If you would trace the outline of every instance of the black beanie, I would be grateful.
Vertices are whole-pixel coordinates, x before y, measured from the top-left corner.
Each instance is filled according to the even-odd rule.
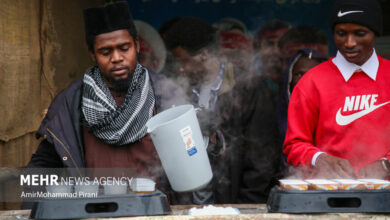
[[[130,29],[130,34],[133,32],[136,38],[136,30],[127,2],[121,1],[122,2],[110,3],[99,7],[84,9],[83,14],[84,14],[85,30],[86,37],[87,43],[97,35],[123,29]]]
[[[382,13],[380,3],[376,0],[336,0],[333,10],[332,14],[331,19],[332,30],[334,30],[335,25],[339,23],[352,23],[364,26],[370,29],[378,36],[382,35],[383,29]]]

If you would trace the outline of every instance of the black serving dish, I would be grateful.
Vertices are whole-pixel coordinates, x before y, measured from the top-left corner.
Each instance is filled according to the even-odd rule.
[[[282,190],[277,186],[271,190],[267,203],[268,212],[281,213],[390,213],[390,190],[332,190],[328,191],[322,190],[306,190],[302,191],[296,190]]]
[[[31,218],[38,219],[64,219],[83,218],[106,217],[137,216],[165,215],[170,214],[171,210],[166,195],[159,191],[155,191],[157,192],[140,194],[130,193],[123,195],[100,195],[95,198],[63,198],[65,199],[52,198],[42,199],[34,203],[30,216]]]

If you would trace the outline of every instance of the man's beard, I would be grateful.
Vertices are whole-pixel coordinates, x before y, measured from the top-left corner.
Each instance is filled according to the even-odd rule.
[[[128,89],[130,86],[132,79],[132,75],[129,75],[124,79],[115,80],[114,78],[108,77],[106,79],[111,86],[113,86],[109,89],[117,93],[126,93]]]

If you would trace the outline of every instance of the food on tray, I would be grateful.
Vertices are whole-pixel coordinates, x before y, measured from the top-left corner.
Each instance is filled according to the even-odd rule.
[[[364,190],[368,189],[368,185],[367,182],[359,181],[360,180],[348,179],[332,179],[332,181],[336,182],[338,185],[338,189],[341,190]]]
[[[359,181],[366,182],[367,184],[367,188],[375,190],[382,189],[390,190],[390,181],[378,179],[358,179]]]
[[[338,183],[335,182],[330,180],[322,179],[306,179],[305,181],[309,183],[309,189],[314,190],[337,190],[338,188]]]
[[[135,178],[130,180],[130,187],[133,192],[138,193],[151,193],[155,192],[155,183],[153,180],[144,178]]]
[[[286,190],[308,190],[308,183],[302,180],[296,179],[281,179],[280,181],[279,179],[280,187],[281,189]]]
[[[279,182],[280,189],[285,190],[366,190],[370,190],[374,189],[379,190],[381,189],[390,190],[390,181],[378,179],[357,179],[359,180],[351,179],[330,179],[332,180],[324,179],[308,179],[304,180],[296,179],[280,179]]]

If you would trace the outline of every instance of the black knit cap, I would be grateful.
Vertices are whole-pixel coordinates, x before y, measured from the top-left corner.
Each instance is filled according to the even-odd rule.
[[[381,8],[379,1],[375,0],[336,0],[332,13],[331,20],[332,30],[334,30],[335,25],[341,23],[352,23],[364,26],[370,29],[378,36],[382,35],[383,29],[382,13]]]
[[[85,30],[86,38],[88,44],[92,38],[93,40],[97,35],[123,29],[128,29],[135,34],[132,36],[136,38],[136,30],[127,2],[123,1],[118,2],[106,4],[102,6],[92,8],[84,9],[83,13],[84,15]]]

